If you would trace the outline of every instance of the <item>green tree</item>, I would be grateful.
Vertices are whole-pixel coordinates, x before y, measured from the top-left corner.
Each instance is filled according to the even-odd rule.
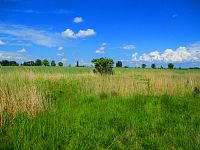
[[[51,66],[56,66],[56,64],[54,60],[51,61]]]
[[[35,62],[33,61],[27,61],[29,62],[25,62],[24,61],[23,66],[35,66]]]
[[[142,64],[142,68],[146,68],[146,64]]]
[[[117,61],[116,66],[117,67],[122,67],[122,61]]]
[[[101,74],[113,74],[113,70],[111,69],[113,69],[113,65],[114,63],[113,59],[107,58],[101,58],[99,59],[93,59],[92,62],[95,66],[94,72],[99,72]]]
[[[49,66],[49,61],[46,59],[43,60],[43,65],[45,66]]]
[[[174,68],[174,64],[173,63],[169,63],[168,65],[168,69],[173,69]]]
[[[58,66],[63,66],[63,64],[64,63],[60,62],[59,61]]]
[[[155,66],[157,65],[153,64],[152,63],[151,68],[155,69],[157,67]]]
[[[76,64],[76,67],[79,67],[79,62],[77,60]]]
[[[42,66],[42,60],[38,59],[35,61],[35,66]]]

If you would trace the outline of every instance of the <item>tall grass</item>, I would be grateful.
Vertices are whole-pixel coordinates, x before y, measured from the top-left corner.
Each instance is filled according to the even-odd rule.
[[[114,76],[103,76],[92,73],[92,68],[85,68],[35,67],[31,68],[23,67],[5,67],[0,69],[0,112],[1,116],[0,137],[0,149],[200,149],[200,105],[199,96],[193,97],[193,87],[200,88],[200,76],[199,71],[183,70],[163,70],[141,69],[116,69]]]

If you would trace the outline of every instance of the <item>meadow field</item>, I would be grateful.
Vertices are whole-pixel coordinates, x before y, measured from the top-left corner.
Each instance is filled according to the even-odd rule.
[[[145,149],[200,149],[200,97],[198,89],[200,89],[200,70],[152,69],[114,68],[114,75],[105,75],[93,74],[93,67],[0,67],[0,149],[76,149]]]

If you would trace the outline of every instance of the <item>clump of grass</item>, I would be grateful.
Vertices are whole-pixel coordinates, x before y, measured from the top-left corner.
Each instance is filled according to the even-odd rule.
[[[30,72],[26,73],[18,74],[8,74],[5,76],[1,76],[0,85],[0,113],[1,118],[0,116],[1,126],[5,121],[4,115],[7,114],[7,115],[15,117],[18,113],[24,113],[28,115],[35,115],[40,111],[42,111],[45,107],[44,93],[41,93],[44,91],[40,91],[40,90],[37,86],[34,75]]]

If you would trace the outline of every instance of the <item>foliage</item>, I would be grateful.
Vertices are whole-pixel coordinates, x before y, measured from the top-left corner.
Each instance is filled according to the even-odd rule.
[[[1,62],[0,60],[0,66],[19,66],[19,64],[15,61],[2,60]]]
[[[46,59],[43,60],[43,65],[45,66],[49,66],[49,61]]]
[[[101,74],[113,74],[113,69],[112,71],[114,62],[112,59],[108,58],[101,58],[99,59],[93,59],[92,62],[93,64],[94,62],[95,68],[94,72],[99,72]]]
[[[157,67],[155,66],[157,65],[153,64],[152,63],[151,68],[155,69]]]
[[[27,61],[29,62],[25,62],[21,65],[26,66],[35,66],[35,62],[33,61]]]
[[[35,61],[35,66],[42,66],[42,60],[38,59]]]
[[[59,62],[58,65],[59,66],[63,66],[63,62]]]
[[[56,66],[56,64],[54,60],[51,61],[51,66]]]
[[[142,68],[146,68],[146,64],[142,64]]]
[[[168,69],[173,69],[174,68],[174,64],[173,63],[169,63],[168,65]]]
[[[117,61],[116,66],[117,67],[122,67],[122,61]]]
[[[76,64],[76,67],[79,67],[79,62],[77,60]]]

